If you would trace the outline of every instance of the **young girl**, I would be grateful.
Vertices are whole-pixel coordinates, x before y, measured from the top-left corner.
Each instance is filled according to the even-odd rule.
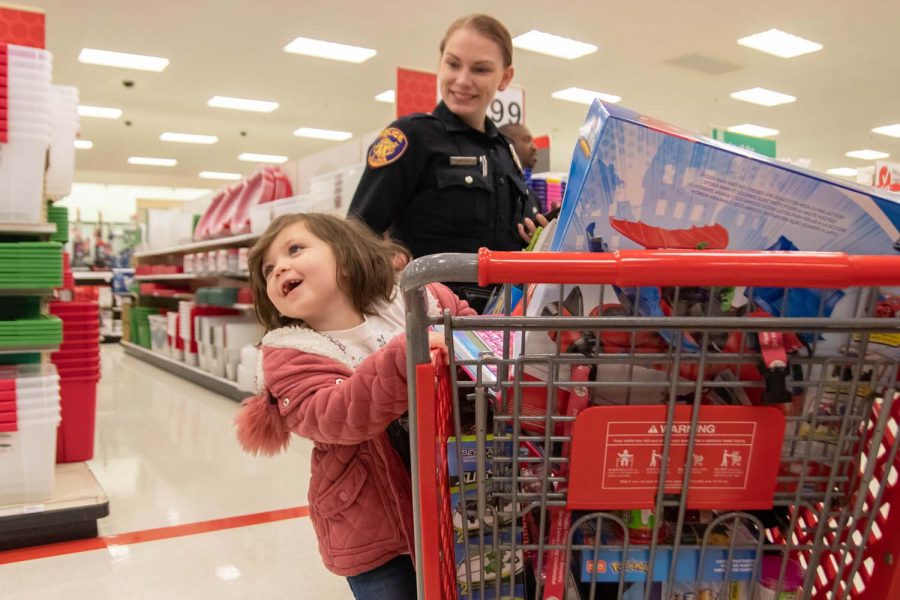
[[[259,319],[266,329],[257,377],[258,395],[247,400],[236,419],[238,439],[246,451],[272,455],[286,448],[291,432],[314,441],[308,500],[310,515],[326,568],[346,577],[356,598],[416,598],[415,574],[411,558],[414,553],[410,476],[398,451],[405,444],[395,423],[407,410],[407,394],[404,309],[393,262],[402,248],[378,237],[362,223],[323,214],[298,214],[278,217],[254,245],[249,256],[250,280]],[[445,308],[461,316],[475,313],[444,286],[428,285],[430,314],[440,314]],[[440,336],[432,335],[431,347],[446,349]]]

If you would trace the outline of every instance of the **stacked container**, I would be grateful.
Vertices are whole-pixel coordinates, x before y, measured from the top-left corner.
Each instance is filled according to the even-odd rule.
[[[79,98],[77,88],[66,86],[51,86],[50,101],[50,114],[51,132],[49,162],[48,168],[46,173],[45,190],[47,196],[53,198],[61,198],[70,194],[74,176],[75,156],[74,143],[78,134],[79,120],[77,109]]]
[[[0,368],[0,505],[28,502],[42,502],[50,498],[53,490],[57,436],[57,428],[60,422],[60,399],[59,378],[53,365],[24,364]]]
[[[52,57],[49,51],[21,46],[0,44],[0,86],[5,87],[7,94],[6,118],[0,126],[8,135],[8,143],[0,144],[0,221],[37,223],[42,220],[44,170],[47,150],[50,144],[50,124]]]
[[[63,419],[58,433],[57,450],[57,462],[77,462],[89,460],[93,455],[96,402],[96,387],[100,377],[99,316],[98,302],[92,301],[80,302],[50,302],[50,312],[63,320],[63,343],[57,352],[51,354],[51,360],[56,366],[60,379],[60,394]]]

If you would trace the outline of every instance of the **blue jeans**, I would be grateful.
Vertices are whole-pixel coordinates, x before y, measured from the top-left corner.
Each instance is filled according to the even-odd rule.
[[[409,555],[401,555],[378,567],[367,572],[346,578],[356,600],[417,600],[415,571]]]

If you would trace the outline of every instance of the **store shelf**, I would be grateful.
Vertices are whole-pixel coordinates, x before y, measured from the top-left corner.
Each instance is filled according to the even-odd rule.
[[[143,298],[165,299],[170,300],[187,300],[189,301],[194,299],[195,295],[192,293],[164,294],[156,293],[152,293],[150,294],[137,294],[138,297]]]
[[[162,274],[136,275],[134,278],[135,281],[192,281],[200,279],[205,279],[214,278],[214,275],[200,275],[192,273],[174,273],[170,274]]]
[[[113,271],[73,271],[72,273],[75,281],[85,281],[83,282],[94,281],[108,283],[112,281],[113,275]]]
[[[0,354],[16,354],[31,353],[49,351],[56,351],[59,347],[59,345],[38,345],[34,346],[8,347],[0,347]]]
[[[109,502],[108,498],[86,463],[57,464],[52,498],[43,502],[0,506],[0,551],[28,546],[93,537],[97,535],[97,520],[109,515]]]
[[[246,234],[242,235],[203,241],[156,250],[135,253],[134,258],[139,259],[165,256],[175,254],[181,254],[213,249],[248,245],[259,237],[259,234]]]
[[[242,400],[253,394],[252,393],[238,388],[235,382],[213,375],[196,367],[190,366],[182,362],[129,342],[121,341],[122,345],[126,354],[137,358],[213,391],[235,400]]]
[[[56,223],[27,223],[5,222],[0,222],[0,234],[15,234],[38,235],[52,234],[56,233]]]
[[[47,297],[52,296],[54,292],[54,288],[18,288],[14,289],[0,289],[0,296],[34,296]]]

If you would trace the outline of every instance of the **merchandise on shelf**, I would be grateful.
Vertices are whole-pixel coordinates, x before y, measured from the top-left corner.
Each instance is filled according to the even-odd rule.
[[[0,61],[4,66],[0,78],[6,118],[2,121],[0,152],[0,221],[35,223],[42,222],[44,181],[46,158],[51,139],[51,99],[55,96],[51,86],[52,54],[45,50],[10,44],[0,44]]]
[[[51,359],[60,376],[61,402],[63,418],[57,434],[56,460],[61,463],[86,461],[92,459],[94,448],[94,433],[96,414],[96,388],[100,378],[100,338],[99,307],[97,301],[84,301],[64,302],[56,301],[49,304],[49,311],[63,320],[63,342],[58,351],[51,354]]]
[[[42,503],[51,497],[55,476],[57,429],[60,422],[60,379],[53,365],[21,364],[0,367],[0,449],[0,505],[23,503]]]
[[[214,195],[209,206],[198,221],[194,231],[194,240],[202,240],[251,233],[252,212],[254,208],[292,195],[292,187],[286,176],[278,167],[262,166],[245,180],[226,186]]]

